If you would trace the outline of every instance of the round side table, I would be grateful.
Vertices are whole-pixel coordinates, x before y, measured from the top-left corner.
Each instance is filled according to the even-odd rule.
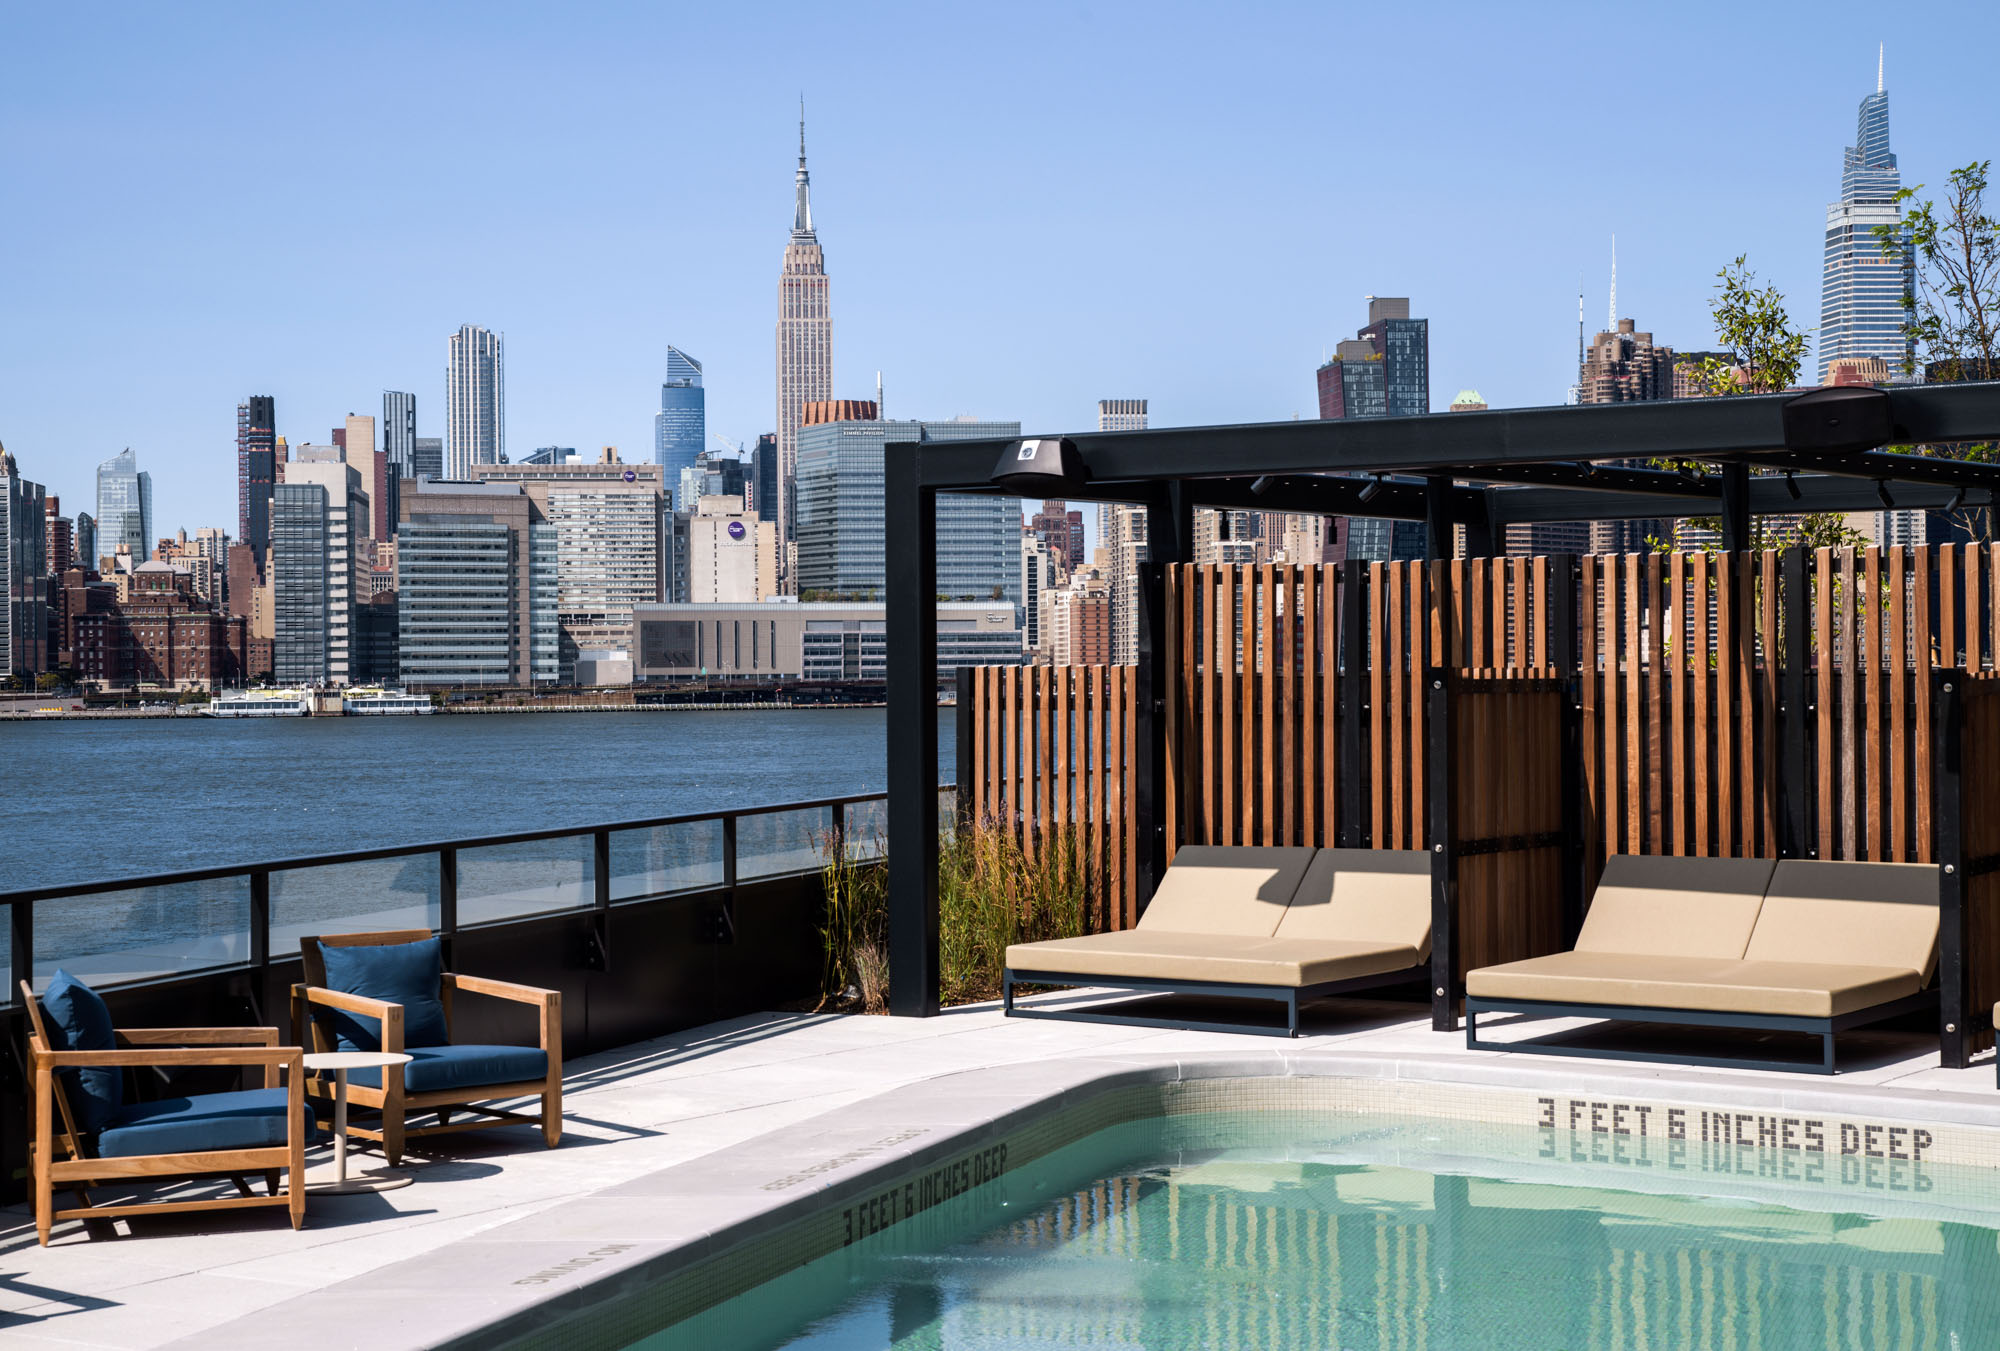
[[[354,1051],[314,1053],[303,1056],[306,1069],[333,1072],[335,1084],[334,1159],[332,1165],[309,1169],[306,1180],[308,1191],[318,1194],[344,1194],[380,1192],[409,1185],[413,1179],[406,1173],[386,1168],[350,1175],[347,1166],[347,1076],[350,1069],[387,1067],[409,1063],[413,1057],[404,1053]]]

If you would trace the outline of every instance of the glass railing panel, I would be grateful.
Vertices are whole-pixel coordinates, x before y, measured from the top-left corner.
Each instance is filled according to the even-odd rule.
[[[847,859],[856,861],[883,857],[886,852],[887,822],[887,799],[874,799],[845,804],[845,850]]]
[[[590,907],[594,902],[594,847],[591,833],[578,835],[458,850],[458,922],[462,927],[516,917]]]
[[[435,852],[275,871],[270,874],[271,954],[274,958],[298,953],[300,936],[389,930],[436,929],[439,923],[440,863]]]
[[[721,818],[610,832],[610,898],[613,903],[686,891],[720,888],[724,883],[724,832]]]
[[[824,847],[833,825],[832,808],[804,808],[791,810],[740,815],[737,824],[737,875],[739,880],[817,870],[824,863]]]
[[[40,901],[34,906],[34,985],[41,990],[59,967],[91,986],[110,986],[242,963],[249,961],[250,883],[248,876],[176,883]]]
[[[11,935],[11,907],[0,906],[0,974],[4,974],[7,988],[0,992],[0,1006],[8,1005],[18,1000],[19,995],[10,974],[12,970]]]

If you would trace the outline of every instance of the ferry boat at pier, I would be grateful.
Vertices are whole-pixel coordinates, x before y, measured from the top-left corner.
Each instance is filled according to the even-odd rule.
[[[434,711],[430,698],[387,687],[359,687],[338,691],[300,687],[234,690],[213,697],[204,712],[206,716],[234,718],[261,717],[428,715]]]

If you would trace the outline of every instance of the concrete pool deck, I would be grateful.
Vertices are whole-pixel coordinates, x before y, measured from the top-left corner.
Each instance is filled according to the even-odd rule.
[[[567,1068],[564,1146],[549,1152],[528,1128],[446,1138],[450,1151],[406,1157],[414,1185],[377,1195],[311,1197],[304,1231],[257,1213],[143,1217],[99,1238],[68,1222],[44,1251],[24,1206],[0,1212],[0,1341],[23,1347],[267,1346],[310,1335],[316,1343],[388,1348],[450,1344],[480,1324],[666,1254],[711,1252],[749,1232],[746,1197],[797,1212],[888,1161],[941,1158],[963,1143],[958,1131],[1113,1075],[1159,1078],[1330,1075],[1436,1088],[1465,1084],[1533,1103],[1538,1092],[1874,1118],[1943,1130],[2000,1131],[2000,1102],[1990,1056],[1963,1072],[1937,1068],[1935,1041],[1865,1029],[1843,1036],[1840,1076],[1704,1069],[1464,1050],[1462,1034],[1435,1033],[1409,1004],[1330,1002],[1312,1010],[1299,1040],[1002,1018],[996,1006],[974,1006],[927,1020],[770,1014],[717,1024],[573,1062]],[[1547,1034],[1559,1024],[1495,1024],[1494,1037]],[[864,1113],[847,1110],[890,1093]]]

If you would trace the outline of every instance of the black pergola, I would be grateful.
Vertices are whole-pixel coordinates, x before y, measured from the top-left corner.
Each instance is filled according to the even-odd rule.
[[[1471,554],[1496,554],[1508,523],[1719,516],[1724,549],[1747,549],[1753,516],[1816,512],[1993,505],[2000,466],[1882,451],[1883,446],[2000,441],[2000,382],[1887,389],[1835,388],[1797,394],[1494,411],[1366,420],[1302,421],[939,443],[892,443],[885,450],[890,885],[890,1009],[908,1017],[935,1014],[938,1000],[936,498],[939,493],[1029,495],[1141,505],[1147,511],[1150,561],[1142,576],[1133,812],[1138,849],[1138,894],[1147,898],[1164,866],[1164,723],[1159,705],[1168,654],[1152,638],[1162,631],[1165,565],[1190,561],[1195,507],[1423,521],[1430,558],[1451,557],[1454,526],[1465,526]],[[1069,472],[1033,483],[996,482],[1028,440],[1059,449]],[[1631,466],[1654,461],[1706,464],[1710,475]]]

